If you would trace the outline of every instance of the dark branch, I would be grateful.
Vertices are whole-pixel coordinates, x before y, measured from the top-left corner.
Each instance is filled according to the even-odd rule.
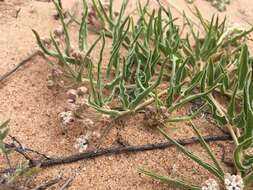
[[[30,163],[29,167],[31,168],[37,166],[44,168],[54,166],[56,165],[67,164],[75,162],[82,160],[90,159],[102,156],[116,155],[126,153],[135,153],[144,151],[148,151],[160,149],[164,149],[175,146],[173,144],[169,142],[164,142],[166,143],[149,144],[133,146],[129,145],[118,147],[114,147],[103,149],[99,149],[92,151],[87,152],[64,157],[52,158],[45,156],[47,157],[44,156],[45,159],[35,160],[31,160]],[[211,135],[205,136],[203,137],[206,142],[225,141],[232,140],[231,136],[226,134],[222,135]],[[188,145],[196,143],[199,141],[197,137],[191,137],[193,138],[180,139],[176,141],[182,145]],[[6,169],[2,171],[0,171],[0,173],[11,173],[15,171],[15,168],[9,168],[11,169]],[[19,153],[21,152],[19,151],[26,151],[26,149],[21,149],[17,147],[13,149]],[[6,148],[13,148],[13,145],[5,144]],[[45,155],[40,153],[39,153],[41,155]],[[36,152],[38,151],[33,151]]]
[[[96,150],[83,153],[69,156],[66,157],[52,158],[45,160],[41,160],[33,161],[32,167],[39,165],[43,168],[52,166],[56,165],[65,164],[76,162],[82,160],[96,158],[94,157],[113,155],[121,154],[125,153],[147,151],[159,149],[163,149],[168,148],[173,146],[173,144],[169,142],[164,143],[150,144],[149,144],[133,146],[129,145],[122,147],[115,147],[104,149],[98,149]],[[210,136],[206,136],[202,137],[204,138],[206,142],[217,141],[222,141],[231,140],[231,137],[228,135],[214,135]],[[199,141],[197,137],[193,137],[191,138],[176,140],[182,145],[188,145],[196,143]]]

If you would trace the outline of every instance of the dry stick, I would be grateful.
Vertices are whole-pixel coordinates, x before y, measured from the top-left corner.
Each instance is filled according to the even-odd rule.
[[[34,188],[31,190],[45,190],[54,185],[58,183],[61,179],[62,178],[57,177],[59,178],[53,179],[49,181],[44,184]]]
[[[34,160],[30,161],[29,166],[30,168],[38,166],[42,168],[51,167],[56,165],[67,164],[79,161],[84,160],[95,158],[100,156],[104,156],[115,155],[126,153],[131,153],[138,152],[155,150],[160,149],[164,149],[169,148],[174,146],[175,145],[170,142],[164,142],[166,143],[147,144],[134,146],[128,145],[123,146],[119,147],[114,147],[103,149],[96,149],[96,150],[83,153],[79,154],[72,155],[64,157],[53,158],[47,157],[47,159],[41,160]],[[231,136],[226,134],[222,134],[224,135],[213,135],[203,136],[203,137],[206,142],[225,141],[232,140]],[[182,145],[190,145],[198,142],[200,140],[196,137],[191,137],[193,138],[179,139],[178,138],[177,142]],[[0,171],[0,174],[9,173],[13,173],[17,169],[13,168],[8,168],[10,169],[5,169]],[[20,150],[16,152],[20,153],[19,151],[26,151],[24,150]],[[14,151],[16,151],[15,148]]]
[[[69,186],[72,182],[73,181],[75,176],[71,177],[63,184],[63,186],[58,190],[64,190],[69,187]]]
[[[50,158],[46,156],[46,155],[34,150],[29,148],[25,148],[17,138],[10,135],[9,135],[13,142],[12,144],[6,144],[6,143],[4,144],[7,149],[12,149],[17,152],[18,152],[24,156],[27,160],[31,160],[31,158],[25,153],[28,152],[34,153],[36,154],[40,156],[41,156],[46,159],[50,159]],[[15,144],[16,142],[17,144],[17,145]]]
[[[34,167],[38,165],[43,168],[62,164],[66,164],[76,162],[82,160],[95,158],[101,156],[117,155],[119,154],[137,152],[147,151],[159,149],[163,149],[168,148],[174,146],[171,142],[166,142],[164,143],[151,144],[139,145],[135,146],[127,145],[123,147],[114,147],[103,149],[98,149],[96,150],[83,153],[69,156],[66,157],[52,158],[45,160],[34,160],[30,167]],[[223,141],[232,140],[231,136],[229,135],[209,135],[203,137],[206,142]],[[193,138],[180,139],[176,141],[182,145],[188,145],[193,144],[198,142],[200,140],[196,137],[191,137]]]
[[[32,59],[34,57],[40,54],[40,51],[38,50],[34,52],[29,55],[23,60],[14,67],[13,69],[2,76],[0,78],[0,82],[1,82],[7,78],[8,77],[15,72],[22,66]]]
[[[26,58],[16,65],[13,69],[2,76],[0,76],[0,83],[14,73],[22,66],[26,64],[28,62],[34,57],[38,55],[44,56],[42,57],[46,59],[46,57],[40,50],[36,50],[36,51],[27,56]],[[78,2],[76,2],[71,9],[70,12],[72,12],[73,17],[75,17],[77,13],[77,10]],[[70,24],[72,21],[71,17],[67,22],[67,24]],[[39,0],[41,1],[43,0]]]

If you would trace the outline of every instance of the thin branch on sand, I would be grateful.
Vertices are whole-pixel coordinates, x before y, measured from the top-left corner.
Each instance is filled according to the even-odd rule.
[[[40,166],[40,167],[44,168],[52,166],[71,163],[76,162],[82,160],[90,159],[102,156],[116,155],[126,153],[134,153],[138,152],[155,150],[160,149],[164,149],[168,148],[173,147],[173,144],[169,142],[164,142],[166,143],[147,144],[141,145],[132,146],[134,145],[128,145],[121,147],[114,147],[103,149],[98,149],[91,151],[83,153],[71,155],[70,156],[54,158],[47,157],[41,160],[32,160],[32,162],[30,162],[30,167]],[[222,135],[211,135],[205,136],[203,137],[206,142],[222,141],[226,141],[231,140],[231,136],[224,134]],[[180,139],[176,141],[182,145],[190,145],[196,143],[200,140],[196,137],[191,137],[193,138]],[[6,147],[13,147],[14,152],[15,150],[15,149],[12,145],[6,144]],[[24,149],[19,149],[15,151],[19,152],[22,151],[27,151]]]

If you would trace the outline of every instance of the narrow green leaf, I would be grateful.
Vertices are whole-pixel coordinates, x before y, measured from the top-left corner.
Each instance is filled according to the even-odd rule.
[[[163,135],[166,139],[172,143],[183,153],[191,159],[197,163],[201,166],[206,169],[211,173],[217,177],[222,181],[223,181],[223,177],[220,173],[216,168],[200,159],[200,158],[192,153],[183,146],[173,139],[167,135],[165,131],[162,129],[158,127],[158,129]]]
[[[67,26],[64,20],[64,16],[62,10],[58,4],[58,3],[55,2],[55,0],[53,0],[53,2],[56,8],[59,15],[60,21],[61,21],[64,32],[64,36],[66,45],[66,54],[69,55],[70,51],[71,43],[70,45],[70,40],[68,32]]]
[[[205,141],[204,139],[195,125],[191,120],[190,123],[191,121],[191,125],[194,131],[198,137],[202,146],[207,152],[210,157],[218,170],[220,174],[220,175],[224,177],[225,174],[220,164],[213,153],[209,146]]]
[[[169,183],[167,184],[174,185],[176,187],[177,187],[187,190],[199,190],[203,189],[201,187],[196,185],[192,185],[191,183],[177,179],[174,179],[166,176],[162,176],[150,171],[143,169],[140,168],[139,171],[144,174],[153,178],[154,179],[159,180],[164,183]]]
[[[83,50],[87,51],[88,47],[87,36],[87,20],[88,10],[88,6],[86,2],[86,0],[83,0],[83,6],[84,11],[82,19],[80,26],[79,33],[79,48],[82,52]]]
[[[242,47],[240,56],[239,61],[238,79],[238,89],[241,90],[242,90],[245,85],[246,81],[246,77],[248,73],[248,50],[247,45],[243,45]]]
[[[242,158],[242,154],[241,153],[243,149],[243,147],[251,142],[252,142],[253,138],[253,137],[251,137],[247,139],[240,143],[236,148],[234,152],[234,158],[235,164],[238,170],[239,169],[240,171],[244,171],[250,168],[250,166],[247,166],[243,164],[242,160],[241,156]]]
[[[97,66],[98,64],[97,69],[97,82],[98,94],[98,98],[101,106],[102,105],[103,105],[104,102],[103,101],[102,83],[103,82],[102,79],[102,75],[101,77],[102,72],[101,67],[102,69],[103,56],[105,45],[105,36],[103,32],[102,37],[102,46],[100,50],[99,60]]]
[[[189,95],[183,98],[183,99],[176,103],[172,104],[172,105],[169,109],[168,108],[169,112],[171,112],[177,108],[189,102],[199,98],[203,97],[208,94],[213,92],[214,90],[215,89],[221,85],[219,84],[218,84],[214,86],[208,90],[204,92],[192,95]]]
[[[52,35],[50,35],[52,41],[54,46],[58,53],[59,58],[62,62],[64,64],[64,68],[65,68],[67,72],[69,72],[74,79],[77,79],[77,76],[75,72],[70,66],[65,58],[61,52],[59,47]]]

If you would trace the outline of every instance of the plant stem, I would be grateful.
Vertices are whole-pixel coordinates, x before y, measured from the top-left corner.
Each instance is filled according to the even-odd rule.
[[[151,98],[140,104],[134,109],[134,112],[136,112],[140,110],[149,105],[155,101],[156,97],[151,97]],[[164,90],[157,94],[157,98],[159,98],[165,94],[167,93],[167,89],[165,90]]]
[[[228,129],[231,135],[236,146],[240,145],[239,144],[237,137],[234,131],[232,126],[229,124],[226,125],[226,126]]]

